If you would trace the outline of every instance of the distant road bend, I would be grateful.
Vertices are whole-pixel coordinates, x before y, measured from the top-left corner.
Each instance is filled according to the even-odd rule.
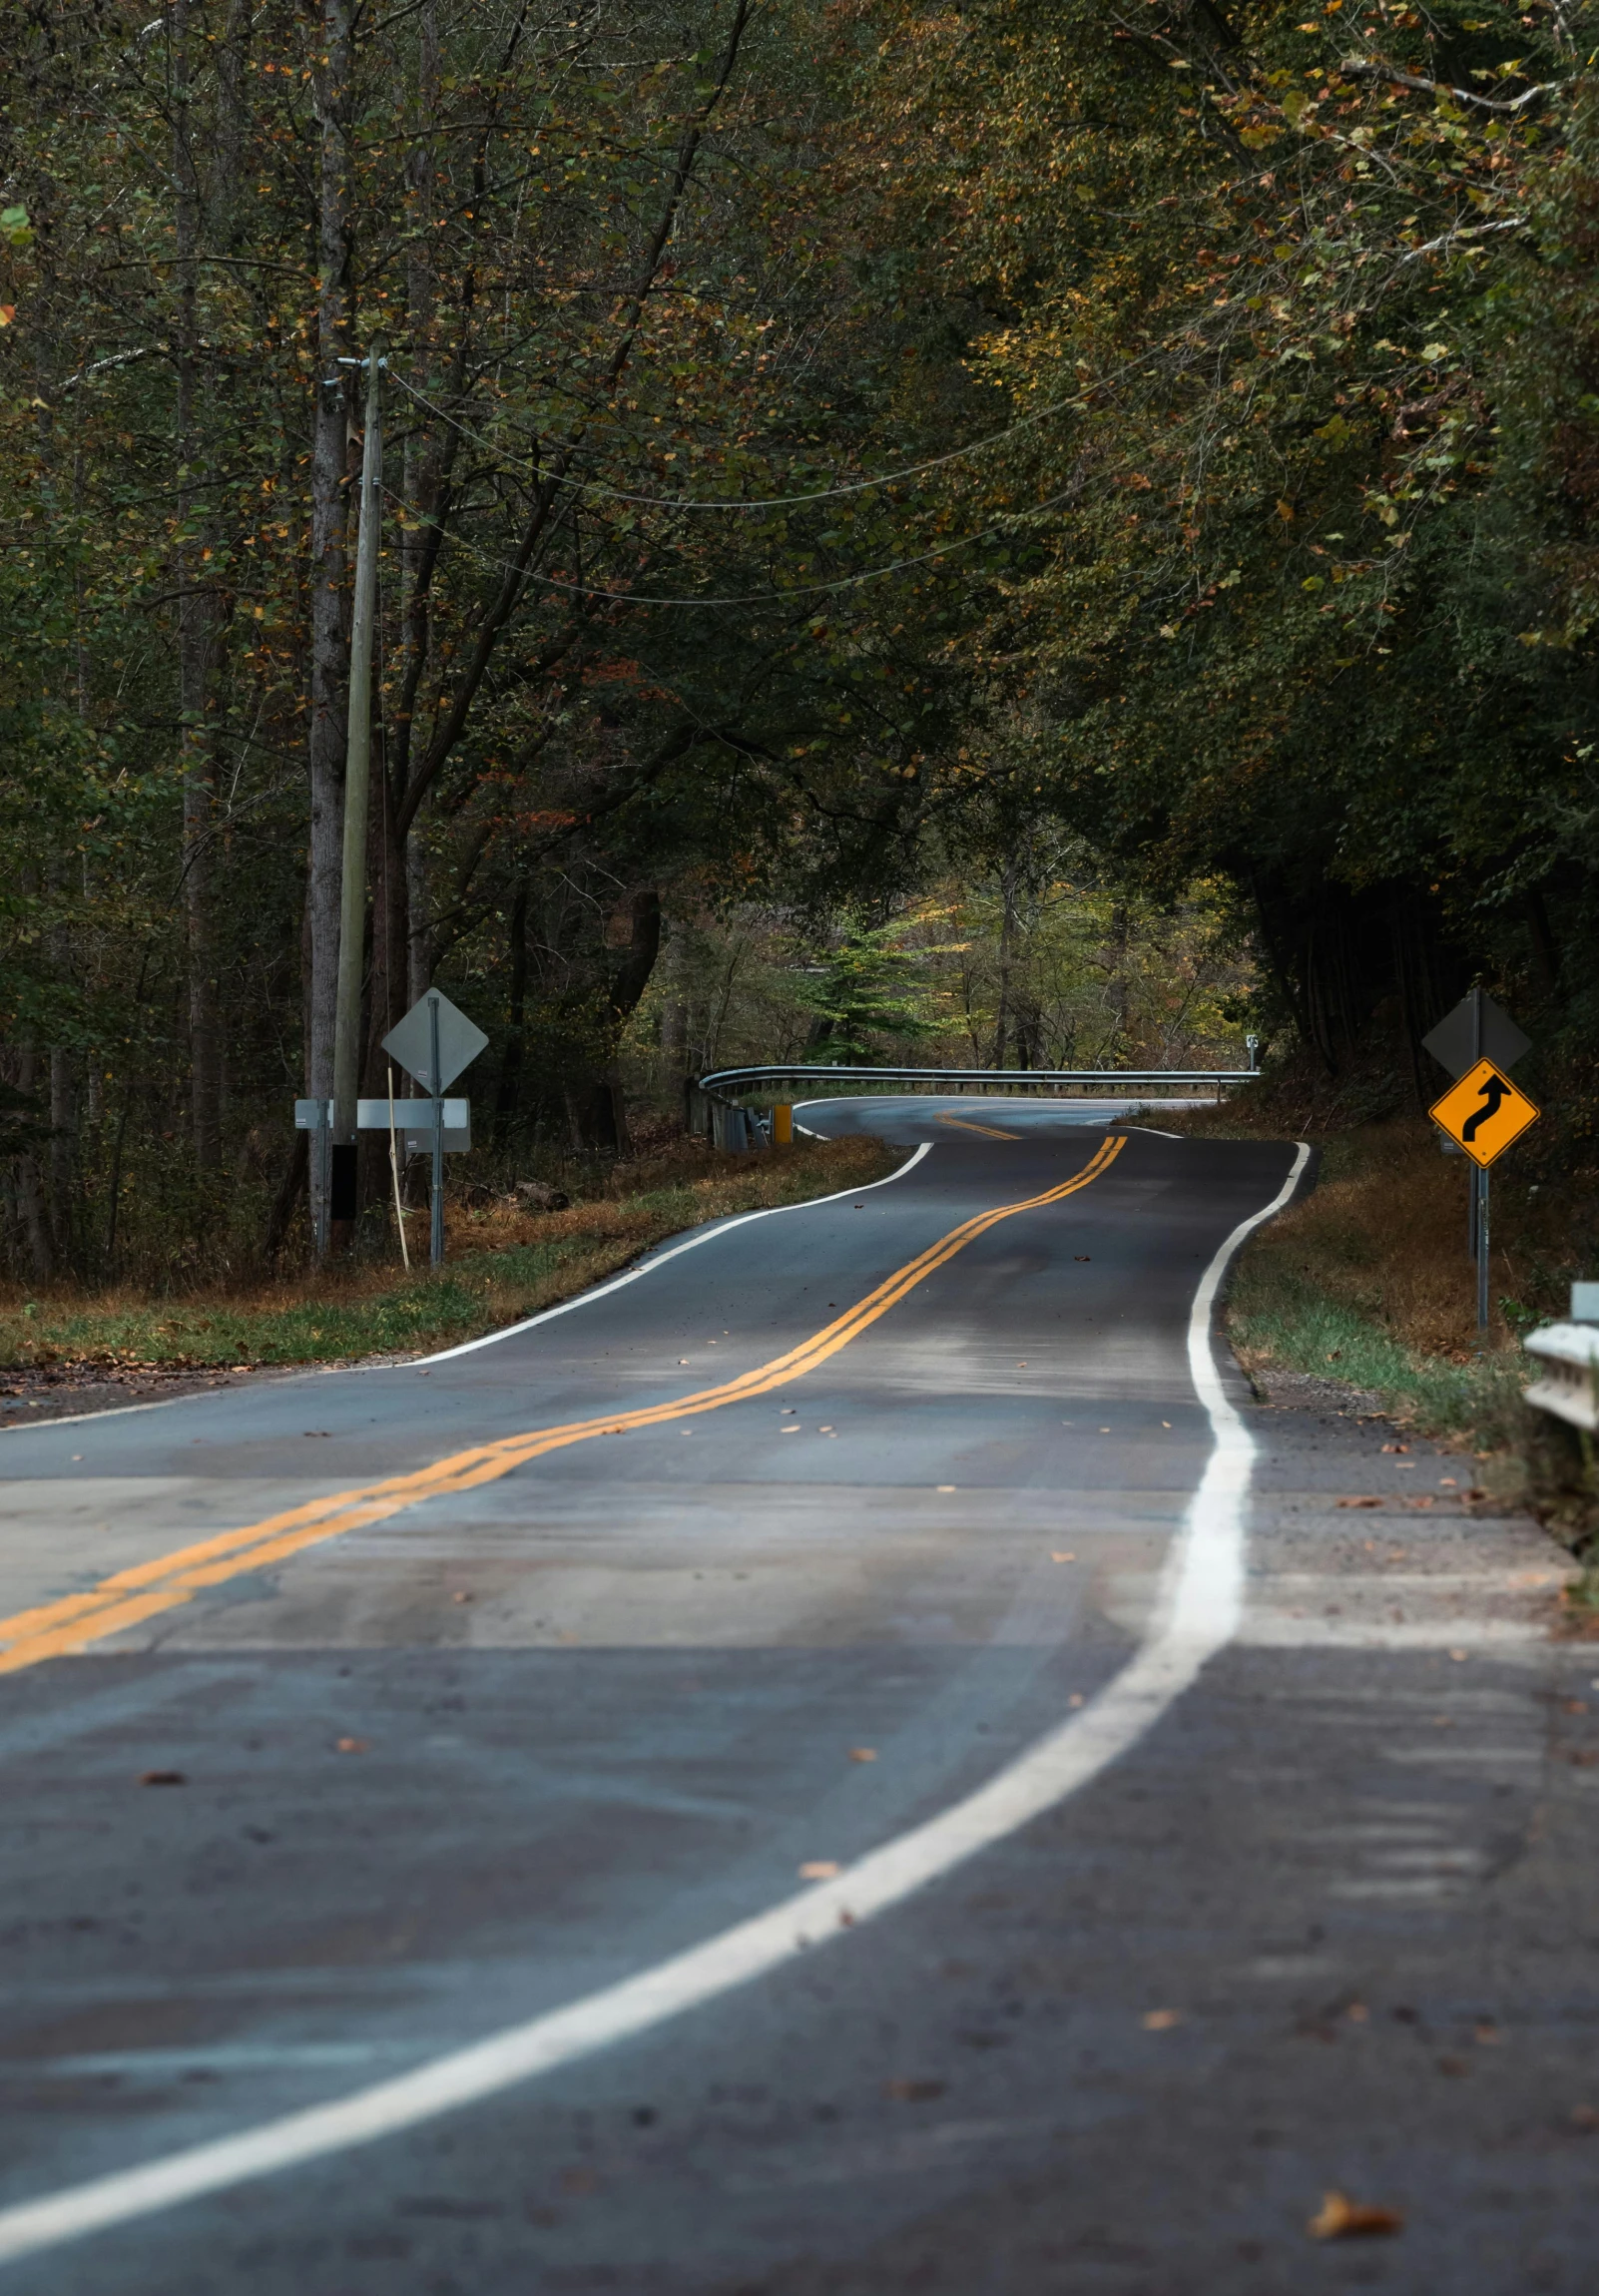
[[[1174,1139],[1116,1103],[871,1098],[802,1108],[814,1130],[872,1127],[907,1148],[891,1179],[820,1203],[721,1223],[558,1311],[421,1364],[301,1378],[4,1435],[0,1736],[9,1789],[7,1957],[0,1971],[0,2259],[18,2290],[175,2292],[609,2289],[778,2295],[910,2286],[915,2240],[950,2210],[951,2288],[1138,2289],[1138,2275],[1001,2265],[1029,2211],[996,2191],[1017,2165],[1119,2139],[1175,1963],[1116,1918],[1135,1999],[1107,2023],[1057,1959],[1094,1871],[1157,1926],[1215,1880],[1216,1832],[1141,1837],[1143,1748],[1197,1749],[1198,1677],[1235,1637],[1245,1593],[1245,1507],[1256,1449],[1244,1384],[1211,1334],[1229,1256],[1304,1180],[1299,1145]],[[1133,2085],[1109,2105],[1095,2057]]]

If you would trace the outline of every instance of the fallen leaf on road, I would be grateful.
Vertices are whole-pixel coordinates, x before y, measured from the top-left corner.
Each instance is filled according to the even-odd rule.
[[[1362,1509],[1379,1507],[1382,1502],[1380,1496],[1348,1496],[1336,1499],[1336,1507],[1342,1509]]]
[[[859,1763],[867,1763],[874,1762],[877,1757],[874,1749],[862,1747],[850,1749],[849,1757],[851,1761]]]
[[[1143,2027],[1148,2030],[1166,2030],[1176,2026],[1183,2021],[1183,2011],[1173,2009],[1161,2009],[1145,2012],[1142,2019]]]
[[[1406,1443],[1398,1442],[1388,1442],[1381,1445],[1381,1450],[1385,1453],[1407,1453],[1411,1447]]]
[[[887,2081],[883,2086],[883,2093],[889,2098],[900,2101],[929,2101],[943,2094],[946,2085],[942,2080],[900,2078]]]
[[[181,1786],[187,1783],[187,1775],[177,1770],[151,1770],[142,1774],[139,1780],[140,1786],[151,1787]]]
[[[453,1595],[452,1599],[454,1603],[459,1604],[469,1603],[473,1598],[469,1592],[463,1591],[456,1591]]]
[[[1074,1255],[1074,1259],[1079,1263],[1086,1263],[1090,1261],[1091,1255]]]
[[[1584,2132],[1591,2132],[1599,2128],[1599,2109],[1590,2104],[1579,2104],[1571,2109],[1569,2117],[1572,2126]]]
[[[369,1742],[359,1737],[345,1736],[336,1740],[336,1750],[341,1753],[363,1753],[369,1749]]]
[[[801,1864],[798,1869],[800,1878],[814,1881],[826,1880],[835,1877],[841,1869],[837,1861],[810,1861]]]
[[[1468,1659],[1469,1653],[1465,1648],[1452,1648],[1447,1652],[1450,1660],[1457,1663],[1464,1662]]]
[[[1054,1551],[1050,1558],[1057,1563],[1075,1562],[1076,1557],[1074,1552],[1066,1551]]]
[[[940,1485],[935,1487],[939,1493],[948,1494],[954,1493],[957,1487],[952,1485]]]
[[[1069,1696],[1068,1705],[1072,1708],[1080,1708],[1084,1703],[1084,1694],[1075,1692]]]
[[[1390,2236],[1403,2230],[1404,2218],[1398,2210],[1355,2203],[1340,2191],[1333,2189],[1326,2193],[1321,2211],[1308,2222],[1308,2232],[1320,2240]]]

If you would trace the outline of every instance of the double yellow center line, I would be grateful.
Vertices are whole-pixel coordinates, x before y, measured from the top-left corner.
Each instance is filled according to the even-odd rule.
[[[986,1125],[945,1112],[936,1119],[942,1124],[992,1138],[1013,1141],[1020,1137],[1013,1132]]]
[[[280,1562],[312,1544],[390,1516],[426,1500],[476,1488],[543,1454],[586,1440],[680,1421],[760,1396],[809,1373],[845,1347],[921,1282],[1000,1221],[1062,1201],[1100,1176],[1122,1151],[1123,1137],[1104,1139],[1083,1171],[1067,1182],[1033,1197],[971,1216],[887,1278],[850,1310],[793,1350],[728,1382],[672,1402],[517,1435],[452,1454],[418,1470],[330,1494],[109,1576],[92,1589],[0,1619],[0,1672],[14,1671],[79,1649],[146,1620],[238,1575]]]

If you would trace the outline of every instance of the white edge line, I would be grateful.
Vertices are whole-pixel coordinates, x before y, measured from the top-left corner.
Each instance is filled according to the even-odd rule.
[[[378,1367],[365,1364],[309,1364],[256,1367],[247,1366],[219,1367],[224,1373],[223,1379],[180,1395],[122,1407],[109,1407],[100,1411],[0,1424],[0,1438],[13,1434],[58,1428],[70,1425],[97,1423],[111,1418],[198,1403],[225,1391],[230,1373],[241,1380],[252,1371],[265,1370],[271,1375],[270,1385],[285,1386],[296,1381]],[[380,1368],[404,1368],[387,1365]]]
[[[979,1788],[935,1817],[868,1854],[844,1872],[627,1980],[335,2100],[0,2211],[0,2264],[306,2162],[383,2138],[484,2098],[658,2025],[836,1939],[1028,1823],[1098,1776],[1156,1723],[1233,1634],[1239,1621],[1244,1571],[1244,1515],[1255,1443],[1224,1390],[1214,1359],[1210,1326],[1220,1285],[1244,1238],[1288,1203],[1311,1153],[1301,1142],[1291,1174],[1270,1203],[1238,1225],[1214,1255],[1193,1297],[1187,1348],[1193,1384],[1211,1422],[1215,1445],[1168,1561],[1151,1634],[1107,1687]]]
[[[56,1428],[173,1407],[177,1404],[196,1401],[198,1397],[215,1391],[208,1388],[180,1396],[162,1398],[126,1407],[110,1407],[103,1411],[18,1421],[0,1426],[0,1436],[15,1433],[30,1432],[43,1428]]]
[[[831,1202],[849,1199],[904,1178],[931,1150],[932,1142],[917,1148],[899,1168],[875,1182],[792,1204],[768,1207],[728,1219],[622,1274],[535,1315],[432,1356],[411,1359],[398,1369],[418,1369],[451,1360],[497,1343],[589,1305],[645,1277],[671,1261],[750,1222],[784,1213],[809,1210]]]

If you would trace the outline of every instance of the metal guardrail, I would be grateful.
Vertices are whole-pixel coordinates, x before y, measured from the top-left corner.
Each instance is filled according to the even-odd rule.
[[[740,1150],[764,1144],[766,1137],[759,1119],[736,1098],[783,1084],[831,1083],[841,1096],[860,1086],[900,1085],[925,1093],[968,1089],[1107,1090],[1119,1097],[1145,1096],[1161,1088],[1223,1087],[1255,1080],[1259,1069],[941,1069],[902,1067],[845,1067],[837,1064],[774,1063],[709,1072],[686,1088],[688,1130],[709,1135],[717,1146]]]
[[[1531,1406],[1563,1420],[1590,1435],[1599,1432],[1599,1329],[1573,1321],[1551,1325],[1528,1333],[1521,1343],[1538,1376],[1526,1391],[1525,1400]]]
[[[769,1064],[711,1072],[698,1080],[698,1090],[746,1092],[776,1082],[827,1081],[846,1086],[867,1083],[896,1083],[931,1088],[958,1086],[1014,1087],[1106,1087],[1121,1091],[1167,1085],[1197,1086],[1251,1081],[1259,1072],[1254,1067],[1239,1070],[1117,1069],[943,1069],[900,1067],[872,1068],[800,1063]]]

